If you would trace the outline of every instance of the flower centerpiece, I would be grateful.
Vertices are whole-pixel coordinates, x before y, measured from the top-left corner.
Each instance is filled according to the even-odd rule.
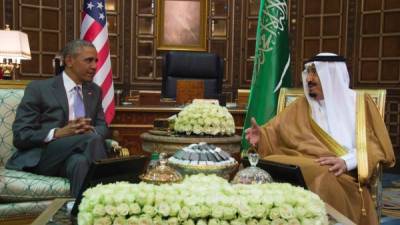
[[[182,183],[157,185],[144,183],[132,184],[121,182],[113,184],[101,185],[89,189],[84,193],[84,197],[79,207],[78,223],[82,225],[99,224],[121,224],[138,225],[157,224],[210,225],[293,224],[329,224],[324,204],[316,194],[301,188],[282,183],[255,184],[251,185],[236,184],[232,185],[225,180],[214,175],[206,175],[200,174],[187,177]]]
[[[194,102],[183,109],[178,115],[175,121],[174,130],[179,133],[184,133],[187,135],[195,134],[193,135],[225,135],[230,136],[235,134],[235,127],[234,120],[232,116],[226,108],[209,102],[203,102]]]

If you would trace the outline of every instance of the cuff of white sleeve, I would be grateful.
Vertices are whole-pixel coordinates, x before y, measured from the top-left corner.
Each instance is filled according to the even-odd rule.
[[[58,128],[54,128],[50,130],[44,141],[46,143],[50,142],[55,139],[54,136],[55,130]]]
[[[356,157],[354,153],[349,153],[345,155],[340,157],[341,158],[345,161],[347,168],[348,171],[350,171],[356,168],[357,166],[357,161]]]

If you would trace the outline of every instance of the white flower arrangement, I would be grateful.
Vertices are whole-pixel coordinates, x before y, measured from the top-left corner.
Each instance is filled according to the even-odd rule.
[[[235,134],[235,127],[234,120],[232,116],[229,112],[226,107],[219,106],[219,105],[207,102],[194,102],[183,109],[178,115],[175,121],[174,130],[180,133],[185,133],[188,135],[192,134],[199,135],[225,135],[230,136]]]
[[[120,224],[135,225],[159,225],[163,224],[174,225],[251,225],[308,224],[318,224],[323,225],[328,224],[328,219],[324,204],[316,194],[298,187],[282,183],[276,183],[245,185],[241,184],[230,185],[226,180],[214,175],[206,175],[201,174],[188,177],[181,183],[173,184],[165,184],[158,186],[146,183],[132,184],[124,182],[96,186],[85,191],[83,199],[79,207],[78,224],[83,225],[97,224],[102,225]]]

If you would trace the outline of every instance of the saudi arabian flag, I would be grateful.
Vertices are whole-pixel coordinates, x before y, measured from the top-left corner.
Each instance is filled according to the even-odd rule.
[[[264,124],[276,115],[277,102],[280,89],[281,86],[288,86],[291,82],[290,71],[289,67],[290,63],[290,55],[288,37],[288,9],[286,0],[261,0],[256,38],[256,47],[251,88],[242,138],[242,153],[245,153],[249,145],[245,138],[244,130],[251,125],[250,119],[254,117],[259,125]]]

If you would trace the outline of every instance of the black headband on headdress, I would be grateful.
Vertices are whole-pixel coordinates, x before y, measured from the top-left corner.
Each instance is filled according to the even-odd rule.
[[[307,63],[316,61],[329,62],[344,62],[346,61],[344,57],[342,56],[315,56],[305,62]]]

